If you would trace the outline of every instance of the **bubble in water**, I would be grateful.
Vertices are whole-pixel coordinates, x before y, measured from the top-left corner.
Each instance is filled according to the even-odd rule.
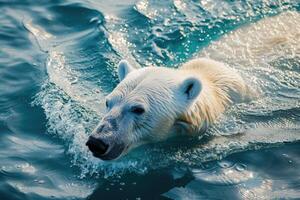
[[[218,165],[222,168],[228,168],[233,166],[233,164],[231,162],[227,161],[220,161],[222,162],[218,162]]]
[[[69,80],[71,84],[76,84],[78,82],[78,78],[76,77],[70,77]]]
[[[248,167],[244,164],[236,164],[235,166],[236,170],[241,172],[242,171],[246,170],[246,167]]]
[[[46,181],[42,180],[35,179],[34,182],[37,182],[39,184],[44,184],[45,182]]]

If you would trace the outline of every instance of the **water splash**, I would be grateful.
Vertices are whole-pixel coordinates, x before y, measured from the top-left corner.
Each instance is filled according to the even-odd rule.
[[[207,48],[202,51],[199,56],[209,57],[224,62],[237,69],[244,77],[246,81],[258,95],[257,99],[251,102],[233,106],[229,111],[231,114],[222,119],[222,124],[228,125],[221,125],[220,132],[224,131],[226,132],[231,131],[236,132],[242,128],[255,128],[261,125],[271,127],[277,124],[282,124],[283,128],[292,124],[295,128],[299,128],[299,123],[300,91],[298,86],[300,85],[300,75],[297,64],[297,61],[300,55],[300,26],[292,26],[300,23],[300,14],[297,12],[287,12],[274,17],[269,17],[249,26],[243,27],[225,36],[219,40],[214,42]],[[282,66],[289,65],[290,70],[283,69]]]

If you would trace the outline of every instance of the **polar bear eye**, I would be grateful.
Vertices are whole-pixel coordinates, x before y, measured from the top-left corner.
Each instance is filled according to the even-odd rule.
[[[109,105],[108,101],[105,101],[106,108],[110,107],[109,106]]]
[[[135,106],[131,108],[131,112],[135,114],[140,115],[144,113],[145,111],[145,109],[139,106]]]

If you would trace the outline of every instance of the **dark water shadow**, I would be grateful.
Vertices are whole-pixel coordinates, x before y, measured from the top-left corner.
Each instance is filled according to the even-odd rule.
[[[162,169],[160,170],[156,170],[150,171],[146,174],[127,173],[122,176],[115,179],[107,179],[104,181],[100,178],[101,181],[91,195],[87,197],[88,200],[105,199],[119,199],[121,196],[124,199],[171,199],[162,195],[175,187],[184,187],[195,178],[190,174],[192,173],[187,171],[183,175],[178,177],[168,169]]]

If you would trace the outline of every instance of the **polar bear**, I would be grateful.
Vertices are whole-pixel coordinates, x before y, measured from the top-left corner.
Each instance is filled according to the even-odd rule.
[[[135,69],[125,60],[121,61],[118,66],[118,75],[120,82],[117,86],[106,98],[106,102],[107,112],[88,140],[86,144],[95,157],[105,160],[109,160],[116,159],[134,147],[149,142],[161,141],[173,136],[180,135],[201,135],[207,128],[211,124],[224,112],[225,108],[234,101],[241,100],[245,98],[248,92],[247,86],[242,78],[237,71],[219,62],[206,58],[199,58],[186,63],[178,69],[167,68],[163,67],[148,67],[139,69]]]

